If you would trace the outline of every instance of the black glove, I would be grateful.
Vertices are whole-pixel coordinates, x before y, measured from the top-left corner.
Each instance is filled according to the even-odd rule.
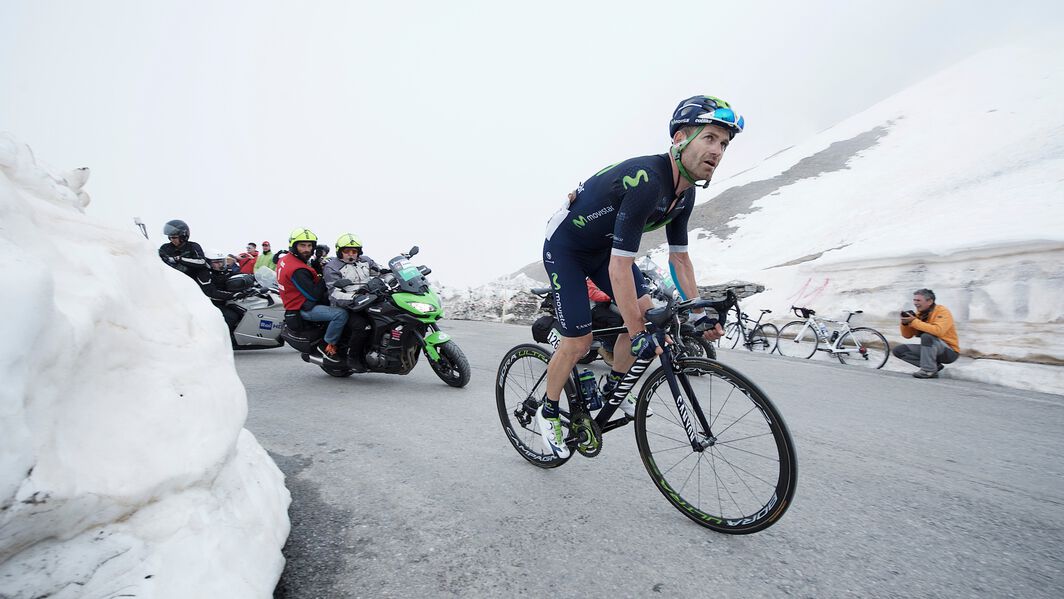
[[[720,321],[719,319],[710,317],[708,312],[704,312],[700,314],[695,314],[690,322],[694,327],[695,332],[700,333],[714,328]]]
[[[643,331],[631,339],[631,354],[638,359],[652,359],[656,354],[657,340],[651,333]]]
[[[349,279],[345,278],[341,278],[334,283],[334,287],[338,288],[343,289],[353,284]]]
[[[170,265],[174,265],[178,262],[179,258],[171,256],[167,256],[163,259]]]

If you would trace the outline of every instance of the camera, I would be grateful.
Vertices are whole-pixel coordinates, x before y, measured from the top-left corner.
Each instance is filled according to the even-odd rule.
[[[901,311],[900,314],[901,317],[914,317],[915,313],[912,311],[905,310],[907,311]]]

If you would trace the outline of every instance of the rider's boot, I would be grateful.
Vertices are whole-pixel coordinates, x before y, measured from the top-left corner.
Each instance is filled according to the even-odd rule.
[[[318,355],[326,362],[333,365],[339,364],[341,360],[337,346],[334,344],[328,344],[322,343],[315,348]]]
[[[630,418],[634,418],[636,413],[636,398],[633,393],[629,392],[625,398],[618,406],[624,414]],[[610,394],[623,377],[614,375],[616,374],[612,372],[606,376],[601,392],[604,400],[608,399]],[[653,409],[648,404],[646,416],[649,417],[653,415]]]
[[[542,404],[536,412],[536,419],[538,424],[545,449],[550,453],[559,458],[569,458],[570,451],[564,441],[565,434],[559,416],[549,417],[544,415],[544,407]]]

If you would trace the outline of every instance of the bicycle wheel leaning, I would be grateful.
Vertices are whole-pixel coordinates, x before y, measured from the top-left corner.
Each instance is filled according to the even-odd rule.
[[[777,327],[769,322],[756,327],[751,335],[751,344],[749,348],[753,352],[772,353],[775,348],[779,335],[779,331]]]
[[[698,358],[681,358],[676,361],[677,377],[684,393],[687,414],[681,414],[672,395],[664,369],[660,368],[650,375],[640,392],[635,420],[637,445],[645,467],[659,490],[673,506],[699,525],[727,534],[746,534],[760,531],[778,521],[792,502],[797,482],[797,459],[793,442],[780,414],[761,390],[738,372],[720,363]],[[694,427],[701,446],[696,450],[691,444],[685,422]],[[710,425],[710,431],[703,431],[696,416],[696,404]],[[653,407],[654,418],[646,418],[647,407]]]
[[[496,379],[496,396],[498,413],[506,436],[519,454],[532,464],[542,468],[553,468],[563,464],[570,458],[560,458],[545,450],[535,414],[539,407],[546,389],[546,368],[553,352],[535,344],[522,344],[511,349],[502,359]],[[569,421],[563,416],[563,423],[568,429]],[[565,395],[570,391],[568,383]],[[563,397],[560,405],[566,405]]]
[[[818,337],[812,326],[806,326],[805,321],[792,321],[783,326],[779,331],[776,349],[783,356],[809,359],[816,353],[819,342]]]
[[[846,333],[839,339],[838,346],[839,351],[835,354],[842,364],[849,364],[862,366],[874,369],[882,368],[890,354],[889,344],[884,336],[876,330],[865,327],[856,327]]]

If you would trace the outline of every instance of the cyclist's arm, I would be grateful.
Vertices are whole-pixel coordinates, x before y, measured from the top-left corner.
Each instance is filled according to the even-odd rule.
[[[675,282],[683,297],[690,299],[699,297],[694,273],[693,264],[688,253],[685,246],[683,251],[675,251],[673,246],[670,244],[669,262],[675,275]],[[701,313],[703,309],[692,310],[697,313]]]
[[[613,254],[610,259],[609,268],[609,274],[614,294],[614,298],[631,338],[644,331],[645,320],[639,309],[633,277],[633,270],[634,257],[624,256]]]

